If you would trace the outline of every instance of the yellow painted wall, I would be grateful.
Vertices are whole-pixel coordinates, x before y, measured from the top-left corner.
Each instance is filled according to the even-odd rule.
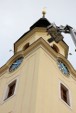
[[[76,111],[75,104],[76,106],[76,95],[75,97],[76,91],[76,81],[73,81],[75,80],[71,77],[71,73],[69,76],[70,77],[64,77],[66,76],[62,74],[58,68],[56,61],[55,61],[51,58],[50,58],[48,54],[45,54],[47,53],[43,51],[45,50],[41,50],[39,67],[38,83],[37,97],[36,106],[36,113],[75,113]],[[60,97],[60,83],[61,83],[67,87],[70,91],[70,100],[71,106],[68,106]]]
[[[19,68],[13,72],[9,73],[9,71],[7,71],[7,73],[0,78],[0,93],[1,91],[0,96],[0,113],[24,113],[24,112],[28,113],[33,113],[33,111],[31,110],[31,112],[28,110],[32,109],[34,109],[35,105],[35,100],[37,83],[36,80],[37,82],[38,68],[39,53],[38,51],[33,53],[29,56],[26,56],[24,60],[23,61],[23,62]],[[5,101],[3,101],[3,97],[5,93],[6,87],[8,83],[15,79],[16,77],[18,82],[17,83],[16,94],[13,96],[12,96]]]
[[[22,51],[24,46],[28,43],[31,45],[36,39],[36,33],[32,34],[31,37],[30,35],[28,39],[23,41],[23,44],[22,42],[18,48],[17,47],[17,52],[20,51]],[[26,38],[26,36],[23,37]]]
[[[49,55],[47,51],[45,53],[45,49],[43,49],[40,45],[40,47],[30,53],[26,56],[25,56],[23,61],[21,65],[18,69],[13,72],[9,73],[8,69],[7,72],[7,73],[1,76],[0,79],[0,113],[76,113],[76,81],[71,77],[71,73],[69,76],[70,77],[65,77],[60,71],[58,68],[57,64],[56,59],[52,59]],[[16,94],[10,98],[9,98],[5,101],[3,101],[3,98],[7,84],[13,80],[15,79],[16,77],[18,81],[17,82]],[[70,90],[71,106],[70,108],[65,102],[64,102],[60,99],[59,86],[60,82],[61,82]]]

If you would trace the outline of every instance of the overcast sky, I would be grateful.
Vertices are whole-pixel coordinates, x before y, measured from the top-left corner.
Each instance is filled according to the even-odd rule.
[[[13,52],[9,52],[9,50],[13,49],[13,45],[20,37],[21,36],[28,30],[29,30],[29,27],[40,18],[42,17],[42,11],[43,7],[46,7],[46,17],[51,23],[55,22],[57,26],[63,25],[65,26],[67,24],[71,26],[76,29],[76,0],[0,0],[0,67],[6,63],[13,54]],[[69,46],[69,51],[74,55],[69,56],[68,58],[76,70],[76,56],[75,47],[72,40],[70,35],[65,35],[65,37],[64,39]]]

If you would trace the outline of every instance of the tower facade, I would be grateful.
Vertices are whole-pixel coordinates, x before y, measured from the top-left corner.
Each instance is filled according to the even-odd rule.
[[[48,42],[50,35],[47,35],[46,29],[50,24],[50,22],[44,17],[45,18],[41,18],[29,28],[31,29],[23,35],[15,42],[14,47],[14,55],[9,59],[5,65],[0,68],[0,113],[76,113],[76,72],[70,63],[67,59],[68,55],[68,46],[63,40],[58,43],[53,42],[51,43]]]

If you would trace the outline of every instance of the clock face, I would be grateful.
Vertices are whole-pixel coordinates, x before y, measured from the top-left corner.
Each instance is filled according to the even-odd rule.
[[[62,73],[66,75],[69,75],[69,71],[67,67],[63,62],[58,60],[58,66]]]
[[[22,62],[23,61],[23,57],[19,57],[18,59],[14,61],[12,65],[10,66],[9,71],[11,72],[18,68]]]

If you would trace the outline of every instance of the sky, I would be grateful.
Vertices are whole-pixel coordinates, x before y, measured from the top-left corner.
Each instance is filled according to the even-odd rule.
[[[13,45],[23,34],[29,30],[30,26],[34,24],[38,19],[42,17],[42,10],[45,6],[46,10],[46,17],[52,24],[53,22],[58,26],[62,25],[64,26],[68,24],[69,25],[76,29],[76,0],[0,0],[0,67],[1,67],[10,59],[13,54],[13,47],[14,47]],[[70,35],[68,34],[63,34],[64,38],[64,41],[68,44],[69,48],[69,52],[73,53],[71,54],[73,55],[68,55],[68,59],[75,69],[76,69],[76,55],[75,48],[76,48],[72,40]],[[10,51],[11,49],[12,51]]]

